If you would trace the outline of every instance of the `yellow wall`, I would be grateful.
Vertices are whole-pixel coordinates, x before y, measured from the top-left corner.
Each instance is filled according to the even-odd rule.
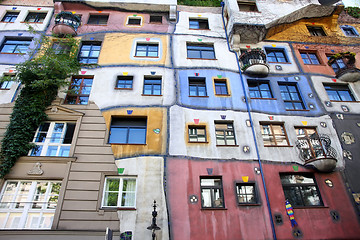
[[[106,125],[108,130],[110,129],[111,121],[111,116],[116,116],[129,117],[129,118],[138,116],[147,117],[147,126],[146,145],[119,144],[112,144],[112,150],[115,158],[134,156],[146,154],[165,154],[166,148],[167,125],[166,112],[166,108],[135,108],[121,108],[102,112],[105,119]],[[160,133],[158,134],[154,132],[154,129],[160,129]],[[132,114],[127,114],[127,110],[133,110]]]
[[[163,65],[168,63],[166,52],[167,54],[168,36],[166,35],[144,34],[115,33],[109,33],[111,34],[106,34],[103,42],[98,62],[98,64],[102,65],[113,64],[142,64]],[[161,49],[159,45],[159,49],[161,53],[159,58],[148,58],[149,60],[145,58],[141,58],[131,59],[134,55],[133,50],[136,46],[135,39],[149,39],[149,43],[153,42],[153,40],[160,40],[161,44]]]

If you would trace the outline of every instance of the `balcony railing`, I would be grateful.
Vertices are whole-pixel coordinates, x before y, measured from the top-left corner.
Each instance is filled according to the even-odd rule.
[[[356,68],[355,65],[355,53],[351,52],[341,52],[343,53],[338,53],[330,57],[328,61],[328,65],[332,67],[335,72],[337,78],[342,81],[348,82],[352,82],[359,81],[360,79],[360,69]]]
[[[336,156],[337,158],[337,153],[335,149],[331,145],[331,141],[328,135],[324,135],[312,134],[312,136],[299,138],[296,142],[296,146],[300,151],[300,158],[305,161],[305,166],[309,166],[314,167],[319,171],[324,172],[330,172],[334,170],[336,166],[337,161]]]
[[[77,34],[77,30],[81,23],[81,18],[71,12],[67,12],[63,11],[56,15],[55,20],[55,25],[53,28],[53,33],[59,36],[71,35],[74,36]]]
[[[239,58],[241,69],[245,73],[251,75],[263,76],[267,76],[269,72],[269,67],[267,63],[266,56],[266,54],[260,49],[249,49],[248,51],[241,54]]]

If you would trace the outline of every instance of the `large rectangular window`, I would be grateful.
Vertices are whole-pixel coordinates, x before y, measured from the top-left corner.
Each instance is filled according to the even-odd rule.
[[[159,55],[159,44],[155,43],[148,44],[146,43],[137,43],[136,47],[136,51],[135,56],[138,57],[158,57]]]
[[[19,14],[19,12],[6,12],[6,13],[2,20],[0,21],[10,23],[16,22],[15,21],[17,18]]]
[[[232,122],[215,121],[215,126],[216,140],[216,144],[222,146],[231,146],[236,145],[234,129],[233,124]]]
[[[9,38],[5,39],[1,47],[1,53],[8,53],[23,54],[27,53],[29,45],[30,45],[31,41],[31,39],[14,39]]]
[[[285,129],[283,124],[277,123],[262,123],[260,124],[261,128],[261,132],[264,144],[264,146],[289,146],[289,144]]]
[[[109,15],[104,15],[90,14],[90,16],[87,24],[100,25],[105,25],[107,24]]]
[[[7,180],[5,183],[0,196],[0,229],[51,229],[52,224],[59,197],[61,182],[57,181],[49,181],[41,180],[43,181],[20,180]]]
[[[293,207],[302,207],[319,206],[323,205],[318,187],[313,176],[309,174],[282,174],[280,175],[282,186],[284,191],[285,199],[289,200],[289,201]]]
[[[202,96],[207,96],[206,85],[206,83],[205,78],[203,78],[189,77],[189,96],[199,96],[204,97]]]
[[[144,85],[143,94],[146,95],[161,95],[161,89],[162,81],[161,77],[145,77],[144,80]]]
[[[268,62],[285,63],[289,62],[286,56],[285,51],[283,49],[273,48],[265,48],[266,54],[267,54]]]
[[[305,108],[305,106],[300,95],[300,92],[299,92],[296,84],[292,83],[279,83],[280,93],[281,91],[281,96],[285,104],[286,111],[287,110],[304,110]]]
[[[224,201],[222,181],[223,180],[219,177],[220,178],[214,178],[202,177],[200,178],[201,192],[201,202],[202,208],[225,208]]]
[[[302,59],[304,63],[304,64],[315,65],[320,65],[320,62],[318,58],[316,53],[314,52],[301,51],[300,54]]]
[[[187,58],[202,59],[215,59],[215,55],[214,46],[210,44],[202,44],[188,43],[187,46]]]
[[[85,64],[94,64],[98,62],[98,58],[100,53],[101,45],[101,43],[95,42],[93,43],[83,43],[80,50],[79,57],[79,62]]]
[[[110,132],[109,143],[116,144],[146,144],[147,121],[147,119],[143,117],[139,118],[113,117],[111,123]]]
[[[69,88],[69,92],[67,95],[65,100],[65,104],[77,104],[84,105],[88,104],[89,96],[91,91],[93,79],[92,77],[78,76],[72,78],[72,80]]]
[[[348,85],[336,84],[324,84],[324,87],[331,101],[356,101],[349,88],[348,89]]]
[[[33,142],[36,146],[31,150],[30,156],[49,156],[68,157],[70,153],[70,150],[74,132],[75,128],[75,123],[63,122],[44,122],[37,130]]]
[[[126,177],[106,177],[102,205],[104,207],[116,207],[123,208],[121,207],[135,208],[136,204],[136,178]]]
[[[29,13],[26,18],[25,21],[25,22],[32,23],[42,23],[44,20],[47,14],[47,13],[30,12]]]
[[[250,96],[252,98],[273,98],[273,96],[270,87],[269,81],[252,80],[248,80],[248,84]]]

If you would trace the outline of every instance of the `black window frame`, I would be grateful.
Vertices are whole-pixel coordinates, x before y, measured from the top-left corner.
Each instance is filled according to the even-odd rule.
[[[137,17],[129,16],[127,19],[127,25],[134,26],[141,26],[142,20],[142,18],[141,17]]]
[[[201,201],[201,205],[202,209],[225,209],[225,205],[223,188],[222,177],[220,176],[211,176],[213,177],[205,176],[200,176],[200,185]],[[204,199],[203,190],[210,190],[210,200],[211,206],[204,206]],[[220,186],[213,185],[213,186],[206,185],[202,185],[202,180],[208,179],[216,181],[220,181]],[[219,192],[219,199],[215,199],[215,191],[218,190]],[[218,204],[216,201],[218,201],[219,200]]]
[[[83,64],[95,64],[99,61],[98,60],[100,54],[102,42],[82,42],[81,47],[79,51],[79,55],[78,58],[80,63]],[[81,56],[83,51],[89,52],[87,56]],[[95,52],[98,52],[97,56],[95,57],[90,56]],[[84,47],[90,47],[90,49],[88,50],[83,50]],[[97,61],[94,61],[95,60]]]
[[[190,59],[199,59],[212,60],[216,60],[215,49],[213,44],[208,44],[210,43],[205,44],[189,43],[187,43],[187,58]],[[209,53],[213,55],[214,56],[210,58],[206,58],[202,56],[206,53],[210,54]],[[190,51],[194,52],[190,54],[191,55],[195,53],[199,56],[197,57],[189,57],[189,54]]]
[[[209,30],[209,26],[208,19],[202,18],[189,18],[189,29],[194,30]]]
[[[282,186],[284,193],[285,199],[287,199],[294,208],[299,207],[301,208],[306,207],[315,207],[324,206],[319,188],[316,182],[314,175],[306,173],[299,173],[295,174],[291,173],[280,173],[280,178]],[[316,192],[319,200],[319,204],[307,204],[304,200],[304,196],[305,188],[309,188],[310,187],[315,187]],[[313,180],[313,183],[283,183],[283,179],[285,182],[285,176],[292,176],[296,177],[295,176],[300,176],[296,178],[300,180],[301,180],[301,177],[309,178]],[[297,189],[296,193],[299,193],[300,199],[298,200],[302,203],[300,204],[299,205],[296,201],[295,202],[291,196],[286,193],[287,189],[292,189],[290,188],[295,188]],[[311,193],[315,192],[311,189]]]
[[[8,38],[6,37],[3,42],[1,46],[1,48],[0,53],[4,54],[26,54],[30,45],[32,41],[32,39],[30,38]],[[10,52],[3,52],[3,50],[5,46],[15,46],[13,50]],[[19,51],[21,52],[15,52],[17,51],[19,46],[25,46],[27,47],[25,52]],[[11,43],[11,41],[16,41],[13,43]],[[17,42],[19,43],[14,43]]]
[[[26,17],[24,22],[29,23],[43,23],[47,15],[47,11],[46,13],[42,12],[29,12],[27,16]],[[29,20],[32,18],[34,18],[34,21],[29,22]]]
[[[227,84],[227,80],[225,79],[214,79],[214,83],[215,95],[222,96],[227,96],[231,95],[229,93],[228,85]],[[219,88],[220,92],[217,91]],[[222,92],[225,90],[225,93]]]
[[[162,77],[160,76],[144,76],[143,89],[143,95],[152,96],[161,96],[162,94]],[[145,89],[147,85],[148,86],[150,87],[150,94],[145,92],[148,91]],[[159,87],[159,94],[155,94],[157,90],[158,91],[157,87]]]
[[[17,18],[19,14],[19,12],[7,11],[1,21],[2,22],[10,23],[14,23]],[[10,20],[7,20],[7,18],[10,18]]]
[[[79,105],[87,105],[89,100],[89,98],[91,91],[94,77],[92,76],[73,76],[69,87],[69,92],[66,97],[64,103],[64,104]],[[85,79],[91,79],[91,85],[85,83]],[[74,82],[77,80],[81,80],[79,84],[77,83],[79,82]],[[84,93],[84,88],[88,89],[85,91],[89,93]],[[83,99],[88,99],[84,102],[83,103]]]
[[[151,24],[162,24],[162,19],[164,18],[160,15],[150,15],[149,22]]]
[[[267,59],[269,63],[289,63],[289,60],[286,53],[285,49],[281,48],[275,48],[265,47],[265,51],[267,56]],[[281,53],[282,55],[283,56],[278,56],[277,53]],[[270,61],[270,59],[275,59],[275,61]],[[281,61],[281,59],[285,59],[285,61]]]
[[[88,20],[87,24],[90,25],[107,25],[109,17],[109,14],[90,14]]]
[[[234,125],[233,121],[214,121],[215,130],[216,142],[216,146],[237,146],[236,136],[235,132]],[[218,139],[219,136],[223,136],[224,142],[224,144],[219,144]],[[227,128],[225,129],[220,128],[216,125],[222,125],[225,124],[227,125]],[[228,141],[234,141],[234,144],[229,144]],[[222,132],[224,134],[219,135],[218,132]],[[232,135],[230,134],[228,133],[232,133]],[[231,126],[231,127],[228,126],[232,125]],[[230,137],[233,136],[233,138]]]
[[[159,58],[159,52],[160,46],[159,48],[159,43],[149,43],[137,42],[136,44],[135,53],[135,57],[146,58]],[[149,53],[155,53],[155,51],[150,51],[150,47],[155,47],[155,45],[157,49],[156,54],[156,56],[149,56]],[[145,56],[142,56],[138,54],[141,52],[145,52]],[[141,47],[145,47],[145,51],[138,49]]]
[[[349,87],[349,85],[345,84],[337,84],[327,83],[323,83],[324,88],[327,93],[328,97],[329,96],[330,101],[347,102],[356,102],[356,100]],[[352,100],[346,100],[342,99],[341,94],[338,93],[341,92],[347,92]],[[329,95],[329,91],[337,92],[336,93],[336,94],[340,100],[331,99],[331,96],[333,95]]]
[[[133,145],[146,145],[147,137],[147,129],[148,121],[147,117],[116,117],[112,116],[111,122],[108,141],[109,144],[114,144]],[[111,139],[112,133],[114,129],[126,129],[126,138],[125,142],[121,142],[117,141]],[[131,130],[143,130],[142,136],[144,141],[140,142],[133,142],[130,140],[130,136]],[[118,123],[113,123],[117,120],[114,119],[118,119]]]
[[[247,84],[248,82],[249,95],[251,99],[274,99],[270,84],[270,81],[266,80],[260,80],[248,79]],[[267,92],[270,94],[270,98],[268,97],[263,97],[263,92]],[[261,89],[261,85],[265,85],[269,88],[267,89],[269,90]],[[252,92],[253,93],[256,95],[260,96],[261,97],[252,96]]]
[[[206,126],[202,125],[189,125],[188,128],[188,142],[191,143],[207,143],[207,137],[206,130]],[[204,131],[204,133],[203,135],[198,133],[199,128],[200,129]],[[204,138],[204,140],[199,140],[199,136],[200,137]],[[194,139],[196,141],[194,141],[190,139]]]
[[[235,182],[235,191],[236,201],[239,206],[246,205],[259,205],[260,203],[260,197],[258,192],[256,183],[254,182]],[[247,192],[249,188],[245,188],[243,193],[240,192],[238,186],[249,186],[253,187],[253,192],[251,193]],[[240,201],[239,200],[241,196],[244,196],[245,201],[242,202]],[[251,201],[247,198],[253,196],[254,201]]]
[[[323,27],[321,26],[306,26],[311,36],[327,36],[327,35]]]
[[[207,91],[206,82],[206,78],[202,77],[190,77],[188,78],[189,90],[189,97],[206,97],[208,96]],[[201,95],[198,93],[201,93],[200,89],[204,89],[205,95]],[[195,89],[196,90],[196,94],[193,95],[191,89]]]
[[[133,76],[117,76],[117,79],[115,89],[117,89],[132,90],[133,88]],[[123,86],[124,87],[119,87],[119,86]],[[131,87],[128,87],[129,86]]]
[[[299,90],[298,85],[297,83],[283,82],[278,82],[282,99],[285,105],[285,109],[288,110],[306,110],[306,107],[303,100]],[[283,97],[283,93],[287,94],[290,98],[290,100],[288,100]],[[290,86],[295,87],[296,91],[296,92],[291,91],[289,88]],[[281,90],[281,86],[286,86],[286,92],[284,92]],[[295,94],[295,92],[298,97],[299,100],[293,98]],[[286,103],[291,103],[292,107],[293,108],[288,108],[288,104]],[[299,104],[301,104],[301,108],[299,108],[295,107]]]

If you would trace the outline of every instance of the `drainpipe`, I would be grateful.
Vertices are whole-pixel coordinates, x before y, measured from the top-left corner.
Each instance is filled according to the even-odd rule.
[[[231,50],[224,18],[224,9],[225,3],[221,1],[222,13],[222,17],[225,34],[229,51],[235,54],[236,59],[239,72],[240,80],[241,81],[244,94],[245,101],[249,118],[251,125],[252,132],[255,145],[256,152],[260,170],[264,190],[266,198],[267,205],[270,218],[271,227],[272,229],[273,239],[275,240],[277,239],[271,209],[267,190],[263,172],[261,160],[260,158],[258,146],[256,138],[255,131],[251,115],[249,102],[247,97],[246,92],[244,81],[242,74],[241,68],[239,64],[239,60],[237,52]]]

